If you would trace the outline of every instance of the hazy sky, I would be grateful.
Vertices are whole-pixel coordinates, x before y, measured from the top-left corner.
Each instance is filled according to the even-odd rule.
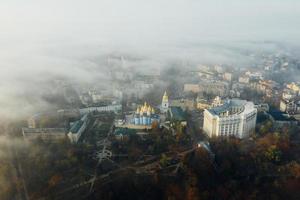
[[[0,0],[0,106],[0,112],[5,108],[6,112],[19,104],[14,101],[29,90],[39,89],[39,82],[43,79],[51,78],[51,75],[63,75],[77,79],[85,79],[102,76],[90,70],[98,64],[91,62],[88,58],[111,52],[136,53],[143,54],[153,58],[166,56],[179,55],[193,58],[198,55],[204,55],[207,51],[206,47],[197,48],[190,51],[188,47],[204,43],[227,43],[239,41],[256,41],[271,40],[287,42],[299,45],[300,29],[300,0],[206,0],[90,0]],[[225,57],[214,52],[214,58],[218,59]],[[154,65],[161,61],[149,62]]]
[[[40,41],[65,42],[70,41],[113,44],[126,43],[137,45],[145,43],[172,43],[186,41],[193,41],[209,39],[282,39],[286,40],[298,39],[300,31],[299,23],[300,13],[300,0],[294,0],[222,0],[153,0],[149,1],[141,0],[42,0],[0,0],[0,6],[1,40],[7,40],[14,39],[20,43],[24,40],[33,41]]]

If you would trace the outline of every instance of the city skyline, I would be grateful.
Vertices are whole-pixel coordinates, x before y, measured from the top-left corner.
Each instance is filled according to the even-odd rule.
[[[296,0],[155,0],[151,1],[131,0],[122,1],[114,0],[46,0],[0,1],[0,200],[34,200],[38,199],[91,200],[97,199],[110,200],[137,199],[154,200],[186,200],[287,199],[300,200],[300,26],[300,1]]]

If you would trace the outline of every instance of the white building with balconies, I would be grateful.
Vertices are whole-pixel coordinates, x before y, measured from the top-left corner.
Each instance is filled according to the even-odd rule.
[[[209,109],[205,109],[204,114],[204,121],[203,130],[207,133],[209,137],[218,136],[234,136],[240,138],[244,138],[249,136],[251,132],[255,129],[256,124],[257,110],[252,102],[249,102],[245,100],[232,99],[224,102],[224,104],[216,107],[213,107]]]

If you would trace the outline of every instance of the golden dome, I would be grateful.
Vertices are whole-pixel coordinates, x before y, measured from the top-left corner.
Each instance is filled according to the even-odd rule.
[[[147,110],[147,115],[150,116],[151,114],[151,108],[149,106]]]
[[[153,107],[149,104],[146,102],[141,106],[138,106],[136,112],[136,113],[141,115],[145,114],[150,115],[155,113],[155,111]]]
[[[162,101],[168,101],[168,96],[166,92],[165,90]]]

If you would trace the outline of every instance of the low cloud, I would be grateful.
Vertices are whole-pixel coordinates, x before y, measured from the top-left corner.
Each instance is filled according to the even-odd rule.
[[[296,40],[300,30],[296,23],[299,18],[300,3],[290,0],[284,2],[264,3],[260,1],[243,2],[232,0],[221,3],[217,1],[171,1],[151,1],[151,3],[134,0],[123,2],[101,0],[92,2],[66,0],[41,2],[30,0],[25,3],[14,1],[3,3],[0,9],[0,21],[1,25],[0,44],[0,111],[1,117],[23,117],[30,113],[48,108],[53,106],[43,98],[45,94],[54,94],[57,88],[53,87],[53,81],[57,79],[67,80],[75,84],[88,84],[106,87],[111,87],[109,75],[111,68],[107,61],[108,56],[125,57],[125,64],[116,60],[115,69],[126,67],[131,68],[137,71],[143,71],[162,70],[171,66],[175,63],[184,67],[202,64],[226,64],[238,67],[248,67],[253,61],[246,53],[254,51],[279,51],[286,47],[293,48],[292,52],[297,52],[300,42]]]

